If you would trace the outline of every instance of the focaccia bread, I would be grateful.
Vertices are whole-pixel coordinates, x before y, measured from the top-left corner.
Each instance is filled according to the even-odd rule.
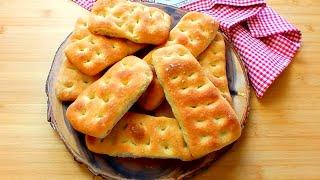
[[[173,114],[172,110],[170,106],[166,100],[164,100],[154,111],[154,115],[157,117],[162,117],[175,118]]]
[[[89,22],[89,30],[94,33],[97,34],[120,38],[125,38],[137,43],[155,44],[155,45],[164,43],[168,38],[171,22],[170,16],[163,11],[157,8],[153,7],[149,7],[136,2],[132,2],[125,0],[98,0],[93,6],[92,11]]]
[[[103,76],[88,87],[68,108],[66,114],[67,118],[70,122],[73,128],[81,132],[95,137],[104,138],[111,130],[114,126],[136,101],[147,88],[151,81],[153,74],[148,64],[135,56],[128,56],[111,67]]]
[[[88,29],[88,15],[86,15],[77,19],[77,20],[75,24],[74,29],[71,35],[70,36],[69,41],[72,42],[74,42],[83,39],[88,36],[92,34]]]
[[[185,14],[180,20],[174,28],[170,31],[169,38],[165,44],[161,46],[156,47],[155,49],[151,51],[142,59],[149,63],[147,64],[152,64],[152,54],[155,50],[159,48],[177,44],[183,45],[196,57],[206,49],[213,40],[215,38],[219,25],[218,21],[217,21],[210,16],[203,13],[193,11]]]
[[[191,160],[191,156],[189,150],[184,142],[182,134],[177,122],[175,119],[163,117],[155,117],[147,115],[128,112],[118,123],[112,130],[110,134],[103,139],[95,138],[96,137],[86,136],[86,144],[89,150],[96,153],[105,154],[112,156],[123,157],[131,157],[136,158],[140,157],[169,159],[167,158],[186,160]]]
[[[67,46],[65,50],[65,54],[69,61],[73,64],[82,72],[88,75],[96,75],[107,67],[115,63],[125,57],[137,51],[146,45],[130,42],[132,41],[116,38],[112,38],[93,34],[89,32],[87,28],[88,24],[88,17],[83,17],[79,18],[76,24],[74,32],[70,38],[70,42]]]
[[[188,49],[181,45],[173,45],[156,50],[152,55],[153,63],[158,79],[164,90],[166,98],[169,103],[176,118],[183,132],[183,135],[193,157],[198,158],[203,156],[211,152],[218,150],[227,145],[233,142],[240,136],[241,132],[240,124],[233,109],[220,92],[206,76],[199,63],[193,56]]]
[[[79,95],[82,92],[90,85],[101,76],[99,75],[93,76],[89,76],[82,73],[72,64],[66,59],[64,59],[60,68],[60,70],[57,78],[56,89],[56,95],[59,100],[64,101],[74,101]]]
[[[184,46],[191,52],[193,56],[197,57],[199,54],[205,50],[215,37],[220,24],[212,17],[203,13],[197,12],[187,12],[181,19],[178,23],[170,32],[169,38],[165,45],[166,46],[174,45],[176,44],[180,44]]]
[[[180,44],[183,45],[190,50],[190,51],[195,57],[205,50],[214,38],[219,27],[219,23],[211,17],[203,13],[197,12],[187,12],[181,19],[177,24],[170,32],[169,38],[164,47],[176,44]],[[152,110],[158,107],[164,99],[164,94],[158,80],[153,80],[152,84],[153,89],[145,92],[143,97],[141,97],[139,102],[144,102],[139,104],[141,107],[147,110]],[[148,53],[143,59],[151,65],[152,63],[152,53],[157,49],[163,46],[158,46],[153,50]],[[158,77],[154,76],[154,79]]]
[[[155,76],[155,72],[153,77],[154,77],[152,81],[147,89],[138,100],[137,104],[145,110],[150,111],[151,111],[155,109],[155,108],[159,106],[159,102],[160,103],[163,101],[164,97],[164,93],[162,88],[158,80]]]
[[[228,86],[228,81],[226,71],[226,57],[225,42],[223,37],[222,34],[218,33],[215,38],[205,51],[200,54],[197,58],[204,71],[209,79],[220,91],[223,96],[230,102],[232,101]]]

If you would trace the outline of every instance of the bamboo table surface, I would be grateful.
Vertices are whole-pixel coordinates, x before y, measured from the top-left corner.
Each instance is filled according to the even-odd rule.
[[[69,0],[56,0],[52,1],[38,0],[0,0],[0,7],[0,167],[0,179],[92,179],[96,178],[83,166],[74,161],[71,155],[46,120],[46,114],[47,100],[44,88],[46,78],[56,49],[65,38],[72,31],[75,20],[86,11]],[[251,100],[251,112],[245,129],[242,136],[232,149],[209,168],[194,178],[197,179],[320,179],[320,108],[319,104],[320,94],[320,62],[318,58],[320,42],[320,1],[314,0],[268,0],[268,4],[283,16],[303,31],[303,44],[293,61],[262,99],[257,99],[253,92]]]

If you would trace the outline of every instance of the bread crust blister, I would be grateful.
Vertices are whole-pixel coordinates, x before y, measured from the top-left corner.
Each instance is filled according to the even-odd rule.
[[[103,76],[88,87],[68,108],[66,114],[69,121],[74,128],[82,133],[101,138],[105,137],[122,117],[137,100],[146,89],[152,80],[152,72],[147,63],[134,56],[128,56],[111,67]]]
[[[211,152],[218,150],[227,145],[235,141],[241,134],[241,128],[234,111],[228,102],[222,96],[219,91],[206,76],[199,63],[193,56],[188,49],[181,45],[173,45],[171,46],[162,48],[155,51],[152,56],[153,60],[153,64],[158,78],[164,90],[166,98],[170,105],[183,133],[184,138],[189,148],[191,153],[194,158],[199,158]]]

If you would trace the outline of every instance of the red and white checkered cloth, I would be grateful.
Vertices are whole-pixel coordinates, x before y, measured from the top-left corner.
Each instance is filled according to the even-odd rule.
[[[220,28],[226,35],[238,52],[246,67],[251,84],[255,90],[257,96],[262,97],[268,88],[286,67],[288,66],[301,44],[301,33],[298,29],[288,22],[269,7],[266,4],[264,0],[183,0],[179,0],[175,5],[181,8],[191,11],[199,11],[210,15],[217,19],[220,23]],[[73,0],[86,9],[90,10],[95,0]],[[153,2],[165,2],[165,0],[146,0]]]

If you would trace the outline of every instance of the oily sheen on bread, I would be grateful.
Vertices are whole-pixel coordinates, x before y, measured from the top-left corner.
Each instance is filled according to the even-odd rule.
[[[136,101],[146,89],[152,80],[152,72],[148,64],[135,56],[128,56],[111,67],[103,76],[88,87],[68,108],[66,114],[69,121],[74,129],[88,135],[101,138],[105,137],[115,125]]]
[[[125,0],[99,0],[92,6],[92,13],[90,17],[89,26],[90,31],[96,34],[104,35],[112,37],[123,38],[128,39],[134,42],[139,43],[155,44],[155,45],[164,43],[168,37],[170,28],[171,22],[170,16],[163,11],[157,8],[153,7],[149,7],[142,4]]]
[[[223,96],[230,102],[232,101],[228,86],[228,82],[226,70],[226,55],[225,44],[224,39],[221,33],[217,33],[216,37],[215,38],[204,52],[201,53],[197,58],[204,71],[209,79],[220,91]]]
[[[152,55],[154,67],[158,78],[164,90],[166,98],[169,103],[183,133],[184,138],[193,157],[198,158],[203,156],[211,152],[218,150],[227,145],[235,141],[241,134],[241,128],[234,111],[226,99],[222,96],[220,92],[207,77],[203,71],[198,61],[196,60],[188,49],[181,45],[173,45],[156,50]]]
[[[143,114],[128,112],[118,123],[107,137],[101,139],[89,136],[86,136],[86,144],[89,150],[96,153],[105,154],[118,157],[131,157],[135,158],[139,157],[172,159],[191,160],[191,155],[183,139],[181,131],[176,120],[171,118],[161,117],[155,117]]]
[[[125,57],[132,54],[145,46],[146,45],[130,42],[132,41],[116,38],[112,38],[93,34],[87,29],[88,25],[88,17],[83,17],[78,19],[73,33],[70,38],[70,42],[67,46],[65,50],[65,54],[69,61],[76,66],[79,70],[85,74],[90,75],[96,75],[107,67],[108,67]]]

